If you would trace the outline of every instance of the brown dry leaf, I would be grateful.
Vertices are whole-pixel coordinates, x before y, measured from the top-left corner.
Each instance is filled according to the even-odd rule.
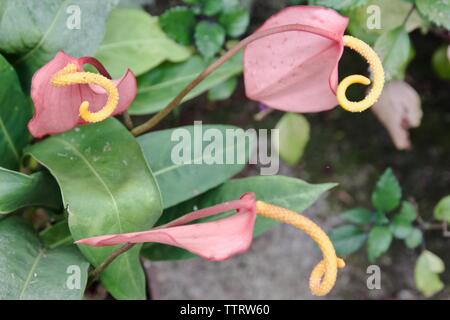
[[[420,97],[413,87],[404,81],[397,80],[387,83],[382,94],[377,103],[371,108],[376,116],[387,129],[396,148],[400,150],[411,149],[411,142],[409,138],[409,129],[417,127],[420,125],[423,113],[422,113]]]

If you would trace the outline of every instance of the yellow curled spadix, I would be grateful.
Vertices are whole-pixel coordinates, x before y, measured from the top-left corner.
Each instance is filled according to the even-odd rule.
[[[351,36],[345,35],[343,38],[344,45],[359,53],[368,62],[372,74],[372,87],[364,99],[360,101],[349,101],[346,96],[346,91],[349,86],[356,83],[365,85],[369,85],[371,82],[370,78],[360,75],[352,75],[345,78],[339,83],[336,94],[339,105],[344,109],[351,112],[361,112],[371,107],[379,98],[382,92],[385,80],[384,72],[382,64],[377,54],[371,47],[361,40],[358,39]]]
[[[89,101],[84,101],[82,102],[79,109],[80,116],[84,121],[93,123],[102,121],[111,116],[117,107],[119,100],[119,94],[118,90],[111,80],[99,74],[88,72],[78,72],[76,64],[69,64],[54,75],[51,81],[53,85],[59,87],[77,84],[94,84],[99,86],[106,91],[108,98],[104,107],[100,110],[96,112],[89,112]]]
[[[331,241],[325,232],[316,224],[311,220],[306,217],[288,209],[269,204],[262,201],[257,201],[256,206],[256,211],[258,215],[291,225],[303,231],[315,241],[321,250],[324,258],[316,265],[311,274],[309,284],[312,294],[319,296],[323,296],[329,293],[334,286],[336,281],[338,268],[345,268],[345,261],[336,256],[336,252]]]

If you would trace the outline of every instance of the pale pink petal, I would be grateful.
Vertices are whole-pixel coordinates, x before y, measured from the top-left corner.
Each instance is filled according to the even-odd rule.
[[[51,77],[70,63],[77,65],[79,71],[83,71],[83,65],[87,58],[82,58],[78,59],[68,55],[63,52],[59,52],[52,60],[36,72],[32,80],[31,95],[35,108],[35,113],[33,119],[29,122],[28,127],[31,134],[36,138],[40,138],[46,135],[64,132],[69,130],[84,122],[79,116],[79,110],[80,104],[84,101],[89,101],[90,105],[90,110],[93,112],[100,110],[107,100],[107,96],[102,88],[93,89],[90,85],[74,85],[63,87],[56,87],[51,84]],[[122,78],[114,82],[119,90],[119,103],[114,115],[124,111],[130,106],[136,95],[137,86],[135,77],[129,69]]]
[[[254,225],[256,217],[256,211],[255,198],[253,194],[247,193],[240,200],[229,202],[193,212],[182,217],[164,226],[149,231],[121,234],[117,234],[101,236],[83,239],[75,242],[79,244],[85,244],[93,246],[107,246],[116,245],[122,243],[134,243],[153,242],[171,245],[185,249],[208,260],[217,261],[224,260],[234,255],[247,251],[252,242]],[[193,221],[220,213],[228,211],[233,209],[237,210],[237,213],[229,217],[214,221],[187,225],[182,225]]]
[[[338,104],[335,95],[338,82],[337,65],[343,51],[342,37],[347,26],[348,19],[340,15],[335,11],[327,8],[309,6],[294,6],[285,9],[268,19],[257,32],[284,25],[299,24],[317,28],[332,34],[326,37],[318,33],[294,31],[275,34],[257,40],[248,45],[244,50],[244,76],[247,98],[258,101],[276,109],[293,112],[315,112],[329,110]]]

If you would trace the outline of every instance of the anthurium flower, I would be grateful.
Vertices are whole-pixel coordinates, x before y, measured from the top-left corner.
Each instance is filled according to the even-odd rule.
[[[76,243],[93,246],[111,246],[123,243],[134,243],[153,242],[165,244],[185,249],[206,259],[216,261],[221,261],[248,250],[252,241],[256,214],[292,225],[306,232],[319,246],[323,253],[324,259],[313,269],[310,279],[310,288],[313,294],[320,296],[326,295],[334,286],[337,274],[337,269],[345,266],[344,261],[336,256],[335,250],[330,240],[324,231],[309,219],[292,211],[256,200],[254,194],[246,193],[239,200],[231,201],[193,212],[162,226],[148,231],[97,236],[76,241]],[[188,224],[196,220],[231,210],[236,210],[237,214],[224,218],[207,222]]]
[[[32,79],[31,94],[35,109],[34,116],[28,125],[29,130],[34,137],[40,138],[46,135],[60,133],[71,129],[81,124],[101,121],[110,116],[122,113],[128,108],[136,96],[137,88],[135,76],[130,70],[126,71],[123,77],[117,80],[113,80],[100,62],[91,57],[75,58],[61,51],[48,63],[36,72]],[[84,64],[91,64],[98,70],[99,74],[84,71]]]
[[[310,6],[293,6],[285,9],[269,18],[252,36],[258,39],[248,44],[244,50],[244,76],[246,93],[249,98],[265,104],[272,108],[292,112],[315,112],[329,110],[338,104],[350,111],[362,111],[374,104],[381,93],[384,81],[384,75],[381,63],[374,51],[366,44],[360,40],[349,36],[343,36],[348,23],[348,18],[342,16],[332,9]],[[345,78],[338,87],[338,63],[342,55],[344,46],[348,46],[358,52],[369,62],[373,75],[373,86],[371,91],[363,101],[357,102],[348,101],[345,95],[346,88],[353,83],[360,83],[368,85],[371,81],[365,77],[357,75]]]

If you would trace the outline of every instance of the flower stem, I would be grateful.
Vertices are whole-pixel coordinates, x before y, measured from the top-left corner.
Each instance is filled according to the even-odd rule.
[[[135,243],[128,243],[123,246],[112,252],[110,256],[109,256],[97,267],[89,273],[89,279],[87,287],[88,287],[93,284],[92,283],[96,281],[102,272],[120,255],[125,252],[134,247]]]
[[[272,35],[280,33],[298,31],[312,33],[334,41],[342,41],[342,37],[339,35],[322,29],[300,24],[291,24],[277,27],[276,27],[256,32],[242,40],[209,66],[192,81],[164,108],[146,122],[136,127],[131,131],[134,136],[139,136],[153,128],[177,107],[191,90],[195,88],[199,84],[208,76],[216,70],[228,60],[249,44],[259,39]]]
[[[410,9],[404,19],[402,25],[404,28],[406,25],[406,24],[413,13],[416,7],[415,3],[413,3]]]

